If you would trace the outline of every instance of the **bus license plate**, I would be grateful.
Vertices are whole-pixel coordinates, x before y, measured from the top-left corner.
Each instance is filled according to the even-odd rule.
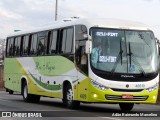
[[[133,99],[133,95],[125,94],[123,96],[122,94],[122,99]]]

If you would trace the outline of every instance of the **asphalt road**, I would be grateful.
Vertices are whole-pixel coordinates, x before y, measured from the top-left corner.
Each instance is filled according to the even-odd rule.
[[[74,110],[68,109],[63,105],[61,100],[57,99],[42,97],[41,96],[41,101],[38,103],[25,103],[22,98],[22,97],[19,93],[15,93],[12,95],[10,95],[4,91],[0,91],[0,116],[11,115],[12,115],[12,117],[0,118],[0,120],[22,120],[22,118],[25,120],[31,119],[42,120],[54,120],[52,119],[59,120],[87,120],[116,120],[129,120],[127,119],[134,120],[143,120],[149,119],[147,120],[154,119],[158,120],[160,119],[160,105],[145,105],[147,104],[139,105],[135,105],[132,111],[128,113],[121,112],[118,104],[83,104],[83,102],[78,110]],[[28,118],[30,115],[30,117],[34,116],[38,116],[38,118]],[[158,115],[159,117],[154,117]],[[121,117],[123,116],[128,116],[126,117]],[[132,117],[132,116],[136,116],[137,117]],[[139,116],[143,116],[144,117],[139,117]]]

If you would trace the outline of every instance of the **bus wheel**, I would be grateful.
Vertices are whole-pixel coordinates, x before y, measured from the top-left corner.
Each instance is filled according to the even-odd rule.
[[[14,92],[15,91],[9,90],[8,89],[9,94],[13,94]]]
[[[36,95],[28,94],[28,87],[26,83],[26,81],[23,86],[23,92],[22,90],[23,100],[26,102],[32,102],[36,103],[40,101],[40,96]]]
[[[134,105],[134,103],[119,103],[119,105],[122,111],[131,111]]]
[[[64,92],[64,96],[63,101],[66,106],[71,109],[75,109],[79,107],[80,106],[80,102],[78,101],[74,101],[73,98],[73,92],[72,88],[70,84],[69,83],[66,87],[66,88]]]

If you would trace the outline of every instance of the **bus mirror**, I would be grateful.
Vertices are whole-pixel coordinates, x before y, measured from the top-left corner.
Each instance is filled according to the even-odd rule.
[[[86,54],[90,54],[92,49],[92,42],[90,41],[86,41],[85,52]]]

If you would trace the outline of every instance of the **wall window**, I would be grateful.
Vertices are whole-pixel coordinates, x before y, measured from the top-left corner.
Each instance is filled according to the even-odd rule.
[[[52,31],[50,34],[50,36],[49,41],[50,39],[49,44],[49,54],[55,54],[56,52],[56,50],[57,46],[56,48],[57,38],[57,33],[59,32],[55,31]]]
[[[37,55],[37,37],[38,39],[37,34],[33,34],[31,38],[31,40],[30,45],[31,43],[30,51],[30,55]]]
[[[29,39],[29,35],[25,35],[23,38],[23,44],[22,55],[28,55],[28,49]]]

